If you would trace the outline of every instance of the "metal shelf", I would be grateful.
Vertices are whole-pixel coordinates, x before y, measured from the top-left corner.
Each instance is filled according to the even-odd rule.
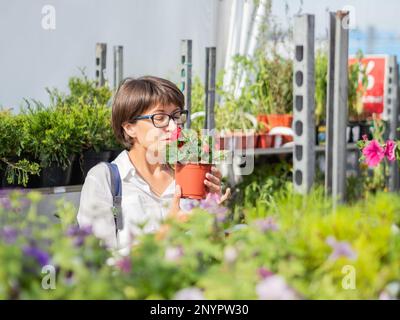
[[[291,147],[268,148],[264,149],[259,149],[259,148],[251,150],[249,149],[245,150],[241,150],[242,154],[245,155],[274,155],[285,154],[289,154],[293,152],[293,146],[289,146]],[[347,150],[350,151],[354,150],[354,151],[359,149],[355,143],[350,143],[348,144],[347,145]],[[315,151],[319,153],[324,152],[325,152],[325,145],[318,145],[316,146],[315,147]],[[240,150],[236,150],[234,154],[240,154]]]

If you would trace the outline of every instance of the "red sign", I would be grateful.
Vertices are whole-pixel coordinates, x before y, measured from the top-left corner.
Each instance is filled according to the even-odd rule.
[[[360,61],[365,71],[368,81],[367,87],[362,98],[362,100],[364,107],[364,112],[369,113],[382,113],[384,108],[384,97],[385,91],[384,91],[386,68],[387,58],[383,56],[382,57],[374,56],[366,56]],[[355,58],[349,58],[349,65],[360,62]]]

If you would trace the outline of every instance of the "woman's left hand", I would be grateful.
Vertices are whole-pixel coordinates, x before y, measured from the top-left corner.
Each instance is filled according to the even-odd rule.
[[[220,204],[222,203],[230,197],[230,192],[231,194],[230,188],[227,188],[224,195],[222,195],[222,190],[221,183],[222,175],[220,171],[214,166],[211,169],[211,173],[207,173],[206,176],[206,180],[204,180],[204,183],[209,193],[216,193],[221,196],[219,203]]]

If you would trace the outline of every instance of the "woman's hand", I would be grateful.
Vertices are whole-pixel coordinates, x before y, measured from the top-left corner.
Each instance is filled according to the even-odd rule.
[[[181,191],[181,187],[178,185],[176,185],[175,192],[170,209],[168,215],[170,217],[176,218],[178,220],[183,222],[187,221],[188,217],[188,215],[180,209],[180,201],[182,193]]]
[[[220,205],[230,197],[231,192],[230,188],[227,188],[224,195],[222,195],[221,181],[222,177],[222,174],[214,165],[211,169],[212,173],[207,173],[206,176],[206,180],[204,180],[204,183],[209,193],[216,193],[221,196],[219,203]]]

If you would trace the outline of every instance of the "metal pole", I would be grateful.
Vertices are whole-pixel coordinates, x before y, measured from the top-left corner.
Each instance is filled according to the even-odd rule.
[[[185,109],[189,111],[189,116],[186,123],[186,128],[191,128],[191,121],[190,117],[191,111],[191,102],[192,80],[192,40],[182,40],[181,43],[181,90],[185,97]]]
[[[215,128],[214,110],[215,104],[215,98],[216,76],[216,47],[206,47],[206,63],[205,86],[205,94],[206,110],[205,129],[211,130]]]
[[[116,91],[123,78],[123,46],[115,46],[113,47],[114,59],[114,84],[114,88]]]
[[[326,110],[326,130],[325,163],[325,189],[326,195],[331,195],[332,191],[332,174],[333,146],[333,113],[334,107],[333,103],[334,87],[335,45],[336,27],[336,18],[334,12],[329,12],[329,38],[328,61],[327,81]]]
[[[96,61],[95,74],[96,82],[97,86],[104,86],[105,84],[105,78],[106,60],[107,44],[105,43],[96,43]]]
[[[348,12],[339,10],[336,14],[336,38],[335,59],[334,82],[334,119],[333,146],[332,150],[333,154],[332,171],[332,193],[335,203],[344,201],[346,194],[346,171],[347,147],[346,133],[348,114],[348,61],[349,31],[347,27],[348,16]]]
[[[390,56],[387,61],[385,85],[385,108],[383,116],[383,119],[387,121],[388,125],[387,135],[388,139],[397,140],[399,136],[397,130],[399,123],[398,116],[399,118],[399,86],[398,65],[397,61],[396,56]],[[389,173],[388,188],[390,192],[395,192],[399,190],[399,170],[397,160],[389,164]]]
[[[307,14],[295,17],[294,26],[294,34],[295,50],[293,86],[294,90],[294,120],[293,124],[294,130],[294,153],[293,162],[294,172],[293,179],[295,191],[302,194],[307,194],[310,190],[313,184],[315,175],[315,80],[315,55],[314,51],[315,33],[315,16]]]

